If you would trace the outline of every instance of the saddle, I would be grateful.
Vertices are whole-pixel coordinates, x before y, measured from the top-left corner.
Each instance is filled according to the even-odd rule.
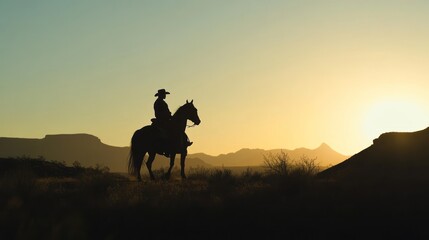
[[[151,126],[153,126],[156,132],[156,136],[158,140],[158,144],[159,148],[157,152],[162,155],[169,157],[170,153],[169,153],[171,145],[171,141],[172,141],[170,132],[165,123],[161,122],[160,120],[156,118],[152,118],[151,121],[152,122]]]
[[[172,142],[178,140],[174,138],[171,134],[171,130],[168,125],[164,122],[163,122],[156,118],[152,118],[151,120],[152,124],[157,130],[160,143],[162,150],[159,152],[164,155],[168,157],[169,153],[166,150],[173,144],[175,144]],[[190,142],[185,132],[183,132],[183,140],[186,147],[187,147],[193,144],[193,142]]]

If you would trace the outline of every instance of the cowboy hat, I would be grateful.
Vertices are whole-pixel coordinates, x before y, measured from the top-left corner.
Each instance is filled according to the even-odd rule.
[[[161,95],[171,94],[168,92],[167,93],[165,89],[159,89],[157,93],[156,92],[155,97]]]

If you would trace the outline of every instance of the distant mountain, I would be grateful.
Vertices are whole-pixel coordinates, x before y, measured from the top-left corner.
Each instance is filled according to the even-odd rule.
[[[415,132],[396,132],[384,133],[378,138],[374,140],[371,146],[356,154],[345,161],[324,171],[319,173],[319,177],[341,180],[350,180],[360,182],[364,181],[373,183],[380,182],[391,183],[392,181],[399,182],[427,182],[429,179],[429,127],[423,130]]]
[[[326,166],[338,164],[348,158],[348,157],[337,152],[330,148],[327,144],[323,143],[317,149],[298,148],[294,150],[280,149],[267,150],[259,149],[242,149],[236,152],[227,154],[223,154],[216,156],[212,156],[202,153],[192,154],[189,156],[193,157],[198,158],[211,165],[216,166],[261,166],[264,162],[264,156],[268,156],[271,154],[278,154],[283,151],[285,153],[292,159],[299,160],[302,156],[306,156],[310,158],[317,158],[316,161],[320,166]]]
[[[98,165],[109,167],[112,172],[126,172],[129,151],[129,147],[116,147],[107,145],[101,142],[99,138],[88,134],[62,134],[60,135],[47,135],[42,139],[7,138],[3,137],[0,138],[0,157],[20,157],[24,156],[31,157],[43,157],[48,160],[63,161],[69,165],[76,161],[80,162],[85,167]],[[211,166],[197,158],[187,158],[187,167],[195,167],[200,166],[209,167]],[[153,166],[157,168],[169,166],[169,160],[161,156],[157,156]]]
[[[115,172],[126,172],[129,151],[129,147],[116,147],[107,145],[101,142],[99,138],[88,134],[60,134],[58,135],[47,135],[42,139],[6,138],[0,136],[0,157],[19,157],[26,156],[31,158],[42,156],[48,160],[64,161],[66,164],[70,165],[77,161],[86,167],[99,165],[108,167]],[[252,166],[261,166],[264,161],[264,156],[271,154],[277,154],[282,151],[286,153],[293,159],[298,159],[304,155],[313,158],[317,158],[316,162],[323,166],[334,165],[348,158],[332,150],[327,144],[323,144],[314,150],[304,148],[300,148],[293,150],[286,150],[276,149],[272,150],[252,149],[242,149],[234,153],[224,154],[217,156],[211,156],[203,153],[189,154],[186,161],[186,167],[202,167],[223,166],[228,167],[237,166],[241,167]],[[154,168],[169,167],[169,159],[158,155],[154,163]],[[176,159],[176,166],[180,166],[178,161]]]

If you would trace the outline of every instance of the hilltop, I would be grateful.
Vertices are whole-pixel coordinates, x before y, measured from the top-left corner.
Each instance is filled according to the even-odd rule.
[[[350,180],[362,183],[366,182],[370,183],[400,181],[417,182],[429,180],[429,175],[427,174],[429,167],[429,128],[415,132],[391,132],[380,135],[379,138],[373,140],[373,144],[367,148],[349,158],[345,161],[324,171],[319,174],[320,177],[341,180]]]

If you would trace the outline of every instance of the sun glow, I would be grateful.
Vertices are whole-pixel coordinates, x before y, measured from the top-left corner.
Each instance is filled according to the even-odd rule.
[[[409,132],[421,130],[429,126],[429,115],[422,107],[415,103],[409,101],[399,100],[385,100],[373,105],[369,110],[364,121],[364,131],[367,137],[374,139],[384,132]]]

